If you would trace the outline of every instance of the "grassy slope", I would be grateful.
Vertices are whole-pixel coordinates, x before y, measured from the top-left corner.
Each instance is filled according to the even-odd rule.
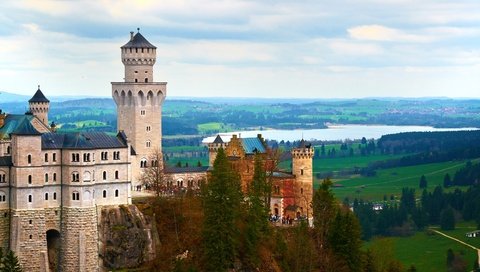
[[[405,167],[401,167],[382,170],[378,170],[376,176],[372,177],[357,177],[349,179],[334,181],[345,187],[333,189],[336,195],[340,200],[349,197],[350,199],[359,198],[371,200],[382,200],[384,195],[388,196],[392,194],[399,196],[403,187],[416,188],[417,196],[422,192],[418,187],[421,175],[426,175],[428,186],[427,190],[432,190],[437,185],[442,185],[445,174],[449,173],[452,177],[457,169],[464,167],[466,161],[455,161],[451,162],[436,163]],[[454,190],[453,187],[448,190]]]
[[[448,249],[451,248],[455,253],[464,252],[463,258],[465,259],[469,268],[471,268],[476,257],[476,252],[468,247],[451,240],[438,234],[433,235],[429,235],[424,232],[417,232],[414,236],[406,237],[402,237],[382,238],[385,239],[389,239],[392,241],[394,248],[394,254],[397,259],[404,264],[405,268],[407,268],[414,264],[418,271],[425,272],[437,272],[446,271],[446,254]],[[370,245],[376,241],[374,240]]]

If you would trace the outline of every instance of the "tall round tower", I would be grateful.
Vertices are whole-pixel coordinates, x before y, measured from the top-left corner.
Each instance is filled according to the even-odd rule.
[[[132,186],[139,186],[139,178],[142,172],[142,168],[147,167],[150,161],[149,157],[156,151],[162,152],[162,148],[161,144],[162,138],[161,116],[162,106],[166,96],[166,82],[153,82],[153,66],[156,61],[156,47],[143,37],[139,32],[135,33],[131,32],[130,39],[126,44],[121,47],[121,57],[125,69],[124,82],[112,82],[112,95],[114,100],[117,105],[117,126],[119,131],[123,131],[131,143],[135,155],[132,159]]]
[[[312,218],[312,212],[311,204],[313,196],[313,164],[314,148],[308,143],[302,139],[298,147],[297,148],[293,148],[291,152],[292,156],[292,172],[295,176],[294,190],[295,200],[296,205],[298,208],[297,213],[303,216],[307,216],[309,219]]]
[[[49,126],[48,121],[49,102],[50,102],[44,95],[40,89],[40,85],[38,85],[38,88],[34,95],[29,101],[29,109],[31,113],[35,116],[43,123],[48,127]]]

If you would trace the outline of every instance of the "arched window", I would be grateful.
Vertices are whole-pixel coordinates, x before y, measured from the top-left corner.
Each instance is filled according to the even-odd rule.
[[[28,184],[32,184],[32,177],[30,174],[28,177]]]
[[[303,194],[303,188],[301,188],[301,194]]]
[[[0,183],[6,183],[6,176],[5,172],[1,171],[0,172]]]
[[[78,191],[74,191],[72,194],[72,200],[76,201],[80,200],[79,194],[80,195]]]
[[[145,83],[149,82],[148,81],[148,78],[145,78]]]
[[[56,153],[53,153],[52,156],[52,161],[55,162],[56,162]]]
[[[45,176],[45,182],[48,182],[48,173],[46,173]]]
[[[107,191],[105,190],[103,190],[103,198],[106,198],[107,196]]]
[[[31,203],[32,203],[33,199],[32,195],[28,195],[28,202]]]
[[[119,191],[118,190],[119,189],[115,190],[115,197],[118,197],[119,195]]]
[[[57,196],[55,191],[53,194],[53,198],[55,201],[57,197],[55,196]]]
[[[48,153],[45,153],[45,162],[48,162]]]
[[[45,193],[45,200],[48,200],[49,196],[48,193]]]
[[[28,164],[31,164],[31,158],[32,158],[30,154],[29,156],[28,154],[27,159]]]
[[[56,181],[57,176],[56,173],[53,173],[53,181]]]
[[[119,171],[115,171],[115,179],[119,179]]]
[[[140,163],[140,167],[142,168],[146,168],[147,166],[147,160],[144,158],[143,157]]]
[[[149,140],[146,141],[146,146],[147,148],[151,147],[151,141]]]
[[[89,171],[85,171],[83,175],[83,181],[88,182],[92,181],[91,180],[91,173]]]
[[[72,172],[72,181],[75,182],[79,182],[79,173],[77,172]]]
[[[9,146],[7,146],[7,154],[10,154],[11,150],[11,147]]]
[[[304,175],[304,171],[305,170],[301,169],[301,175]]]
[[[107,178],[107,172],[105,171],[103,171],[102,176],[103,180],[106,180]]]
[[[6,202],[6,193],[4,191],[0,191],[0,202]]]

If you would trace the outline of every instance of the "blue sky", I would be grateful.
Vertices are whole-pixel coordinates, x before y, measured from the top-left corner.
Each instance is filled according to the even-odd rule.
[[[271,0],[245,1],[179,0],[157,1],[38,1],[4,1],[0,13],[0,91],[8,91],[24,94],[33,94],[38,83],[47,95],[83,95],[110,96],[111,89],[110,82],[123,80],[123,66],[120,60],[120,47],[128,41],[130,31],[140,27],[140,32],[152,43],[158,47],[154,76],[155,81],[168,81],[168,96],[277,97],[323,98],[394,97],[420,97],[435,96],[480,98],[480,1],[400,0],[339,1],[317,0],[293,1]]]

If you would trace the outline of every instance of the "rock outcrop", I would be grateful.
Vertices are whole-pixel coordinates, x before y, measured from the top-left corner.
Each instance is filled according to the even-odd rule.
[[[98,224],[100,265],[109,269],[132,268],[138,267],[143,263],[155,259],[155,247],[158,242],[158,236],[155,225],[155,221],[145,217],[135,205],[120,205],[122,206],[102,207],[99,216],[99,226]]]

